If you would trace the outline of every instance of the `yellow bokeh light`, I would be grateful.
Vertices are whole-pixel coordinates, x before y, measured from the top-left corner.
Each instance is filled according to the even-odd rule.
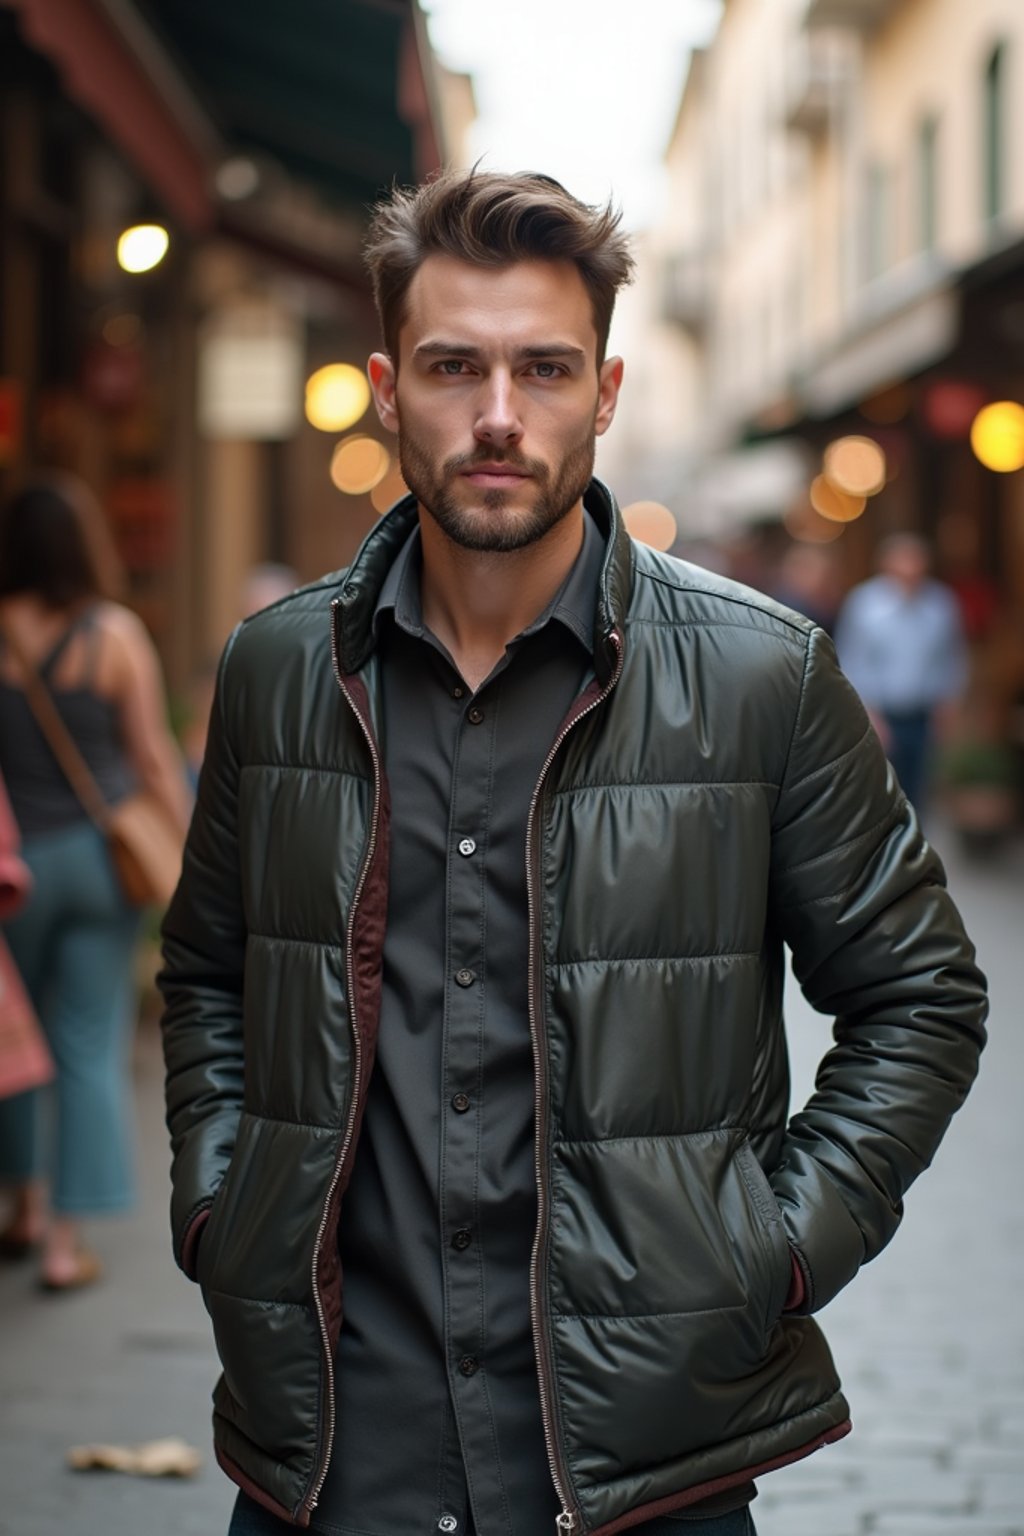
[[[885,455],[879,444],[868,436],[851,435],[840,438],[830,444],[824,455],[824,473],[829,482],[848,497],[869,497],[877,494],[885,486],[887,472]]]
[[[865,495],[851,496],[838,488],[824,475],[819,475],[812,481],[809,492],[810,502],[815,511],[827,520],[838,523],[852,522],[862,514],[866,505]]]
[[[152,224],[142,224],[125,229],[117,240],[117,258],[122,270],[131,273],[141,273],[156,267],[168,251],[169,243],[169,233],[163,226]]]
[[[408,488],[402,476],[400,467],[396,464],[391,467],[383,479],[372,489],[370,499],[375,510],[383,516],[394,504],[408,493]]]
[[[307,382],[305,393],[305,413],[312,425],[322,431],[342,431],[354,425],[364,414],[370,402],[370,391],[368,382],[361,370],[350,364],[338,363],[325,366],[313,373]]]
[[[360,434],[344,438],[337,445],[332,456],[330,473],[332,481],[338,490],[351,495],[364,494],[371,491],[383,481],[391,466],[391,458],[387,449],[375,439]]]
[[[970,439],[975,456],[986,468],[999,473],[1011,473],[1024,467],[1024,406],[1012,401],[999,401],[984,407],[975,418],[971,428]]]
[[[639,542],[662,552],[668,551],[676,541],[678,529],[674,514],[662,504],[652,501],[639,501],[623,509],[623,520],[630,535]]]

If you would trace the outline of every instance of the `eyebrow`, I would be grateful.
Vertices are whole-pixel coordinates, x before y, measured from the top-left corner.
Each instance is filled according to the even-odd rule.
[[[515,349],[514,358],[521,361],[555,359],[586,360],[586,353],[583,348],[564,342],[554,342],[547,345],[533,345]],[[477,362],[483,355],[483,349],[470,344],[437,340],[418,344],[413,351],[413,357],[456,357]]]

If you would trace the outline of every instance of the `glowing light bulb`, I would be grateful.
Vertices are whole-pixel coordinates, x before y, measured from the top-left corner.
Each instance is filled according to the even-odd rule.
[[[163,226],[155,224],[140,224],[124,230],[117,241],[117,260],[124,271],[131,273],[141,273],[152,269],[164,258],[169,246],[169,233]]]

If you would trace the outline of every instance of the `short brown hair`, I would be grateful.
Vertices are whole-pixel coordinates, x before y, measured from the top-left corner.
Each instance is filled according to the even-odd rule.
[[[634,264],[626,234],[619,227],[622,214],[611,205],[595,208],[576,199],[555,180],[542,174],[481,172],[475,169],[443,172],[417,188],[397,188],[375,208],[365,249],[385,345],[397,366],[399,330],[405,318],[405,299],[412,280],[426,256],[443,253],[474,264],[495,267],[530,259],[570,261],[575,264],[590,295],[597,337],[598,364],[603,361],[617,291],[632,279]]]

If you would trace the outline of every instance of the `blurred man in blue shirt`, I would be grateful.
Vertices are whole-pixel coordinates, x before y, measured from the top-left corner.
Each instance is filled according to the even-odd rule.
[[[951,590],[929,577],[930,551],[925,541],[913,534],[897,534],[886,540],[879,549],[880,574],[856,587],[847,598],[839,617],[835,639],[842,666],[863,699],[908,799],[920,810],[927,788],[929,751],[940,715],[962,695],[967,684],[968,660],[958,606]]]

